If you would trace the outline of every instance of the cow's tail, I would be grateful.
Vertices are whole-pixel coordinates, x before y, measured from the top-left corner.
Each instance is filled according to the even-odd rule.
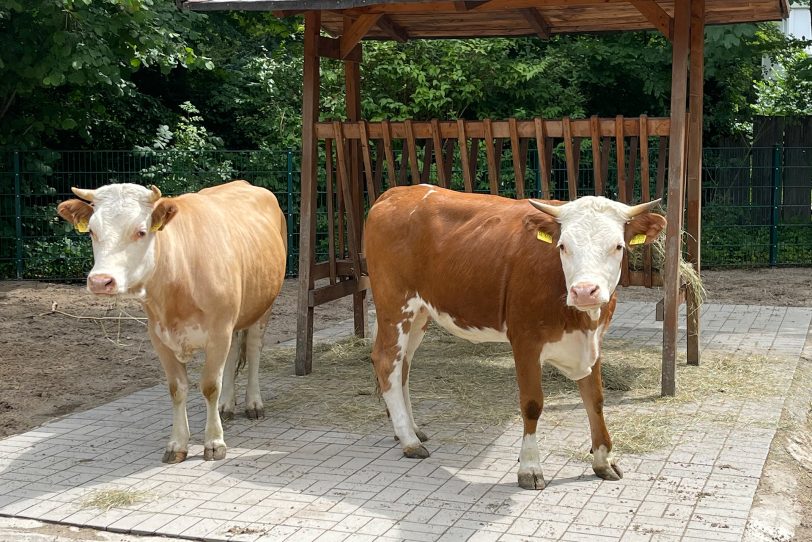
[[[239,346],[239,351],[235,371],[235,375],[241,371],[246,364],[247,360],[247,346],[248,330],[242,330],[237,332],[237,339]]]

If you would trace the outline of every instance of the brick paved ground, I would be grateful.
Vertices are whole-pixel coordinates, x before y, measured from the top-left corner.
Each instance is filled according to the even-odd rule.
[[[360,434],[336,430],[327,419],[298,427],[272,413],[259,423],[240,418],[227,426],[228,459],[221,462],[202,462],[201,436],[206,414],[200,398],[190,400],[189,415],[193,438],[188,460],[178,465],[161,465],[160,459],[171,424],[170,404],[161,385],[84,412],[73,414],[23,434],[0,441],[0,514],[124,532],[210,540],[529,540],[609,541],[740,540],[783,404],[780,396],[748,400],[709,399],[689,408],[728,415],[733,421],[720,426],[699,415],[673,435],[673,445],[659,452],[623,456],[625,476],[621,482],[602,482],[592,474],[590,464],[544,445],[555,442],[579,450],[589,441],[585,414],[576,401],[561,401],[554,417],[543,426],[542,464],[549,486],[542,492],[523,491],[516,486],[516,462],[522,430],[518,424],[473,431],[460,426],[429,432],[432,457],[423,461],[404,459],[387,423]],[[767,353],[782,359],[775,367],[784,390],[791,380],[812,319],[812,309],[708,304],[703,311],[703,346],[738,354]],[[653,303],[624,303],[619,306],[609,335],[659,347],[662,327],[654,321]],[[105,511],[84,505],[85,498],[115,488],[142,492],[142,502]],[[281,394],[295,377],[262,383],[266,393]],[[350,332],[351,322],[319,334],[322,340],[335,340]],[[455,443],[455,434],[466,435]]]

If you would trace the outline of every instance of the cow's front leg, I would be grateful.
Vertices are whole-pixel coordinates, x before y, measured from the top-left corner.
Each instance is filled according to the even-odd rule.
[[[529,345],[521,345],[513,344],[519,393],[520,406],[524,425],[524,433],[519,460],[518,483],[521,488],[539,490],[544,489],[545,483],[540,463],[538,443],[536,433],[538,420],[543,408],[543,395],[541,379],[540,348]]]
[[[200,382],[201,391],[207,404],[207,416],[204,440],[204,460],[220,460],[226,457],[226,447],[223,434],[223,429],[218,409],[218,405],[221,391],[224,368],[232,340],[232,332],[210,334],[205,350],[205,359]]]
[[[605,422],[603,411],[603,405],[604,401],[601,374],[601,361],[598,357],[590,375],[577,381],[582,399],[587,412],[590,426],[593,458],[593,470],[597,476],[605,480],[617,481],[623,477],[623,473],[617,464],[615,459],[611,456],[612,444]]]
[[[165,346],[151,331],[151,338],[166,375],[168,388],[172,402],[173,414],[173,423],[171,435],[162,459],[163,462],[172,464],[184,461],[187,457],[190,434],[187,416],[186,404],[188,393],[188,378],[186,365],[178,360],[174,352]]]

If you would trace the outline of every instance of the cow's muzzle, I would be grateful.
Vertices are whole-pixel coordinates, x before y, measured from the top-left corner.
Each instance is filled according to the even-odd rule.
[[[115,280],[111,275],[105,274],[95,274],[93,275],[89,275],[87,281],[87,287],[90,292],[94,294],[105,295],[114,295],[117,291],[117,285]]]
[[[604,302],[603,297],[603,293],[598,285],[590,282],[581,282],[571,286],[568,296],[568,304],[580,310],[592,310],[600,307]]]

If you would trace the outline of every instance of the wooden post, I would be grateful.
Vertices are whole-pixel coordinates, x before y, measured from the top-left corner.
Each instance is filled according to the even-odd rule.
[[[305,14],[303,85],[301,184],[299,264],[299,283],[295,375],[308,375],[312,370],[312,357],[314,309],[309,303],[309,292],[314,288],[313,271],[316,225],[316,187],[318,154],[315,132],[315,124],[318,120],[319,98],[319,68],[320,60],[318,49],[321,16],[319,11],[310,11]]]
[[[690,59],[689,133],[687,175],[687,208],[686,227],[688,235],[686,242],[688,260],[699,274],[701,267],[701,217],[702,179],[703,117],[704,49],[704,18],[705,0],[691,0]],[[693,365],[698,365],[700,360],[700,308],[694,301],[694,297],[689,284],[686,296],[687,334],[687,363]]]
[[[361,245],[364,210],[363,184],[361,176],[361,161],[359,149],[359,141],[352,141],[350,145],[350,158],[349,179],[351,186],[352,202],[347,201],[347,206],[352,205],[354,209],[356,238],[355,245],[359,251],[363,250]],[[360,100],[360,64],[347,58],[344,62],[345,84],[346,93],[345,97],[348,120],[353,121],[359,121],[361,117]],[[366,337],[368,313],[366,290],[353,293],[354,334],[359,337]],[[345,19],[344,31],[347,32],[352,23],[349,19]],[[355,268],[355,275],[356,279],[360,278],[361,270]],[[358,47],[363,46],[359,41]],[[352,255],[354,260],[357,255]]]
[[[672,47],[671,128],[669,142],[669,156],[666,243],[666,250],[664,266],[664,304],[663,349],[661,390],[662,396],[674,396],[676,392],[675,374],[676,340],[678,329],[679,291],[680,287],[679,264],[681,253],[681,234],[684,203],[685,155],[686,137],[686,113],[688,56],[691,6],[690,0],[677,0],[675,4],[674,25],[674,36]]]

